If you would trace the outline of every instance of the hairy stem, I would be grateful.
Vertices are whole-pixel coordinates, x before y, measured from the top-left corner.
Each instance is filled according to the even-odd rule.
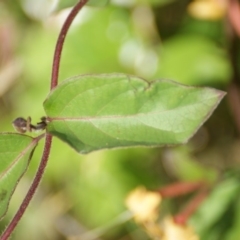
[[[41,180],[45,170],[48,160],[51,148],[52,138],[51,134],[46,133],[44,149],[39,166],[34,179],[30,188],[24,199],[17,212],[5,230],[0,238],[0,240],[7,240],[10,236],[14,230],[21,218],[29,204]],[[58,82],[58,79],[60,60],[63,46],[66,35],[74,19],[81,8],[85,5],[88,0],[80,0],[72,10],[66,20],[60,32],[57,42],[54,55],[52,69],[52,73],[50,90],[57,86]]]
[[[3,233],[0,239],[3,240],[7,240],[10,236],[14,230],[16,226],[20,220],[30,202],[39,184],[45,169],[50,151],[50,148],[52,139],[51,135],[47,134],[46,135],[46,139],[45,146],[41,161],[34,179],[30,188],[22,203],[19,208],[17,212],[8,226]]]
[[[53,68],[52,74],[51,89],[52,89],[57,86],[58,82],[58,78],[60,61],[63,45],[65,38],[69,28],[77,14],[81,9],[87,2],[89,0],[80,0],[77,4],[72,10],[69,15],[64,24],[59,35],[56,46],[53,64],[52,70]]]

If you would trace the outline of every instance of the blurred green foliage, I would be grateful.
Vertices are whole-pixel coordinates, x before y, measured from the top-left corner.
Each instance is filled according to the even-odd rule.
[[[156,189],[174,181],[204,179],[212,181],[218,178],[219,182],[192,220],[204,240],[222,239],[233,240],[238,239],[240,226],[239,183],[239,167],[240,145],[226,99],[187,146],[164,149],[155,149],[139,148],[96,152],[85,156],[80,155],[55,138],[49,163],[42,183],[30,206],[13,235],[13,239],[52,239],[63,239],[72,234],[81,234],[96,227],[103,226],[126,211],[124,200],[127,194],[136,186],[143,185],[150,189]],[[79,14],[67,37],[62,57],[59,81],[75,75],[87,73],[97,73],[120,72],[130,73],[150,80],[161,78],[171,79],[186,84],[200,86],[211,86],[226,90],[232,76],[232,69],[228,53],[228,33],[223,19],[213,22],[193,19],[186,11],[189,1],[166,1],[154,0],[118,1],[114,0],[104,7],[85,7]],[[28,0],[15,2],[5,1],[0,4],[0,131],[13,131],[10,121],[19,116],[31,116],[35,123],[44,115],[42,104],[49,91],[53,53],[58,33],[66,15],[66,8],[48,15],[53,6],[48,2],[34,0],[34,7]],[[43,142],[41,143],[34,155],[28,171],[18,186],[11,202],[9,212],[0,225],[2,230],[16,211],[34,176],[41,154]],[[113,227],[97,239],[148,239],[146,235],[130,220]],[[164,212],[169,213],[180,209],[183,199],[177,199],[166,204]]]

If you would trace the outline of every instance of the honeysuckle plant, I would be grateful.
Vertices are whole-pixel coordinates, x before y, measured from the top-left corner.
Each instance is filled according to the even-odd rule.
[[[71,11],[63,25],[57,41],[53,61],[50,91],[43,103],[46,115],[35,125],[31,123],[31,118],[18,117],[13,121],[13,125],[18,132],[0,133],[0,217],[3,218],[7,211],[11,197],[19,181],[26,171],[36,148],[40,140],[45,139],[45,145],[37,172],[30,188],[16,214],[3,233],[0,239],[4,240],[9,238],[21,218],[33,196],[42,178],[48,159],[51,148],[52,137],[57,137],[81,154],[85,154],[96,150],[116,148],[141,146],[146,147],[155,147],[172,146],[186,143],[191,138],[210,116],[226,93],[212,88],[202,88],[182,85],[171,80],[158,80],[151,82],[136,76],[132,76],[124,73],[100,74],[85,74],[70,78],[58,84],[58,78],[60,59],[65,38],[73,20],[79,11],[88,1],[80,0]],[[27,134],[32,131],[46,131],[35,138]],[[108,1],[93,1],[89,4],[103,4]]]

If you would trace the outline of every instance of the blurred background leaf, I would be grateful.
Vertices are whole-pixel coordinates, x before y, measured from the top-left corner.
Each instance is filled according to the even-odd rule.
[[[75,0],[67,0],[69,1],[63,0],[58,0],[57,3],[57,8],[58,10],[63,9],[68,7],[72,7],[79,1]],[[111,0],[88,0],[87,5],[91,6],[100,7],[106,6],[109,2]]]

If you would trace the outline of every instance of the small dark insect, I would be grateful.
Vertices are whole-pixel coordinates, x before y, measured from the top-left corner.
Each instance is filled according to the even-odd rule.
[[[46,117],[42,117],[41,120],[41,122],[38,122],[37,125],[35,125],[31,124],[31,117],[29,117],[26,119],[25,119],[21,117],[17,117],[12,123],[13,126],[17,132],[21,133],[37,131],[45,130],[45,129],[47,125],[47,121]]]

